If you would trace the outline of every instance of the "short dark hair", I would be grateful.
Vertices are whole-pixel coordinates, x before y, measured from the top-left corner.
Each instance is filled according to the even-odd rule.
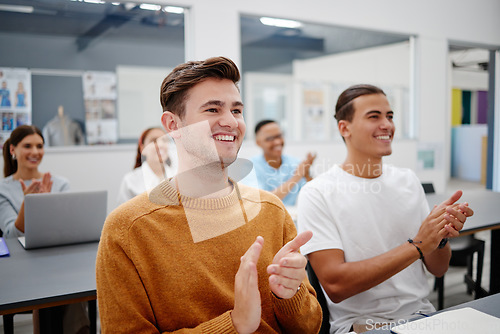
[[[235,63],[230,59],[223,57],[213,57],[202,61],[190,61],[176,66],[173,70],[162,82],[160,93],[160,101],[163,111],[169,111],[183,118],[185,111],[185,102],[188,90],[197,84],[209,78],[224,79],[229,79],[236,85],[240,79],[240,73]]]
[[[384,91],[380,88],[369,84],[358,84],[350,87],[343,91],[338,98],[337,103],[335,109],[336,112],[334,117],[338,121],[343,120],[352,121],[354,113],[353,100],[363,95],[380,94],[386,95]]]
[[[5,142],[3,146],[4,170],[4,177],[8,177],[16,172],[18,167],[17,162],[12,156],[10,152],[10,145],[17,146],[27,135],[38,134],[41,138],[44,143],[44,138],[42,133],[40,129],[33,125],[21,125],[13,130],[10,136]]]
[[[264,126],[271,123],[277,123],[276,121],[269,119],[265,119],[267,120],[263,120],[256,124],[255,129],[255,134],[257,134],[260,129]]]

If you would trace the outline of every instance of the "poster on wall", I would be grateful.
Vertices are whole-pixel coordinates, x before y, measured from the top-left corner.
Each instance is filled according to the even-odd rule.
[[[303,131],[305,140],[323,140],[327,139],[327,132],[325,126],[325,94],[323,86],[307,84],[303,86],[302,95],[302,105],[304,121],[304,127]]]
[[[0,134],[0,147],[2,147],[4,142],[10,137],[10,133],[18,126],[25,124],[31,124],[31,73],[28,69],[22,68],[4,68],[0,67],[0,109],[1,121]]]
[[[115,144],[118,140],[118,127],[116,111],[116,100],[117,96],[116,89],[116,74],[113,72],[104,72],[88,71],[83,73],[83,90],[85,109],[85,119],[87,142],[90,145],[107,144]]]
[[[419,142],[417,148],[417,168],[419,171],[428,170],[437,170],[442,169],[443,159],[442,160],[443,145],[440,143],[425,143]]]

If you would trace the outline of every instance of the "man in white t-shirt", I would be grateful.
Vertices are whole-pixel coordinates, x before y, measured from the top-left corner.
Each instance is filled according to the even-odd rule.
[[[353,330],[359,333],[383,325],[400,322],[420,314],[436,310],[426,298],[429,290],[424,267],[435,276],[441,276],[447,271],[451,254],[447,238],[457,236],[467,218],[473,214],[467,203],[456,204],[462,193],[458,191],[430,212],[420,181],[412,171],[383,164],[382,158],[392,153],[391,145],[395,130],[392,111],[384,92],[377,87],[369,85],[357,85],[349,88],[341,94],[337,102],[335,118],[347,148],[347,156],[343,164],[335,166],[303,187],[298,200],[298,231],[312,230],[315,236],[300,250],[306,255],[321,284],[329,305],[331,333],[343,333]]]

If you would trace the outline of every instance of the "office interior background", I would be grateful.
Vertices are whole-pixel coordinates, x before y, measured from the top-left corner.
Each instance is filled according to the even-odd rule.
[[[451,176],[482,183],[489,188],[500,191],[500,130],[500,0],[430,0],[328,1],[324,0],[296,1],[241,1],[221,0],[131,1],[111,2],[83,0],[1,0],[0,5],[0,68],[28,68],[31,72],[31,122],[41,128],[55,115],[60,104],[70,117],[85,124],[85,106],[81,77],[88,71],[116,73],[116,144],[67,147],[47,147],[41,170],[69,178],[72,191],[108,189],[108,211],[114,210],[121,177],[133,167],[137,138],[145,127],[160,125],[159,87],[162,80],[178,63],[221,55],[234,59],[243,73],[240,87],[245,105],[247,135],[239,157],[248,158],[261,152],[253,140],[253,127],[262,118],[273,118],[279,120],[285,132],[287,154],[302,157],[310,149],[318,153],[313,173],[318,174],[343,161],[346,152],[333,117],[335,101],[339,93],[350,85],[363,82],[378,85],[385,89],[394,109],[397,129],[393,153],[385,162],[415,170],[422,182],[432,182],[437,192],[445,191]],[[285,19],[281,21],[261,19],[266,18]]]

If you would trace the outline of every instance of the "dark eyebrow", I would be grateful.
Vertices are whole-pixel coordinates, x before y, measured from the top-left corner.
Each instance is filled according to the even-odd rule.
[[[375,114],[381,115],[382,113],[381,111],[377,110],[371,110],[367,112],[366,115]],[[390,114],[392,115],[395,113],[391,110],[386,112],[388,113],[386,114]]]
[[[204,108],[210,106],[217,106],[221,107],[225,106],[225,103],[223,101],[217,100],[209,100],[200,107],[200,108]],[[234,107],[239,106],[243,107],[243,103],[240,101],[236,101],[232,103],[233,108]]]
[[[222,107],[226,104],[225,103],[219,100],[210,100],[208,101],[202,105],[201,106],[200,108],[204,108],[206,107],[215,105],[216,106]]]

